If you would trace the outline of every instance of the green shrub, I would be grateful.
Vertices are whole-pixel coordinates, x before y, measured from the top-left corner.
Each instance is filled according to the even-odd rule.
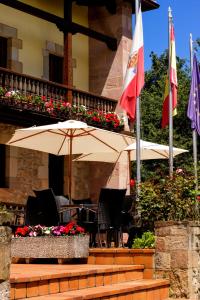
[[[199,201],[197,201],[197,194],[195,190],[195,184],[194,177],[188,175],[182,172],[180,175],[175,173],[172,179],[168,177],[158,179],[144,182],[141,185],[140,195],[137,209],[140,213],[141,219],[141,225],[146,231],[148,230],[153,231],[154,227],[154,222],[159,220],[163,221],[167,221],[171,220],[175,221],[190,220],[199,220]]]
[[[153,233],[149,231],[143,233],[141,238],[135,238],[133,241],[132,249],[133,248],[137,249],[146,248],[154,248],[155,246],[155,237]]]

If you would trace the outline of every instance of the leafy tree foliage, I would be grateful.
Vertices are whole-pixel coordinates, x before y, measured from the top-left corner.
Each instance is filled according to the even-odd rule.
[[[159,56],[152,52],[151,55],[152,65],[151,69],[146,72],[145,77],[145,84],[141,96],[141,138],[145,140],[163,144],[168,144],[168,140],[169,130],[167,126],[165,129],[161,129],[162,108],[164,95],[165,83],[168,65],[168,54],[166,50],[164,53]],[[181,154],[174,159],[174,168],[182,168],[186,170],[190,173],[193,173],[192,138],[192,131],[190,125],[190,121],[187,117],[187,110],[190,88],[190,70],[184,59],[177,57],[178,96],[178,100],[177,115],[173,117],[174,128],[173,132],[174,136],[173,141],[175,147],[183,148],[189,150],[189,153]],[[161,160],[157,161],[142,161],[142,179],[145,180],[152,176],[155,176],[155,171],[159,176],[163,176],[168,174],[168,160]],[[200,146],[198,138],[198,148]],[[198,160],[200,160],[200,156],[199,154]]]

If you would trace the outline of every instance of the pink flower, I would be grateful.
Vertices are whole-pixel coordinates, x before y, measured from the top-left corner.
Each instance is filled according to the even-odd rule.
[[[183,173],[183,169],[179,168],[177,169],[176,170],[176,174],[178,174]]]

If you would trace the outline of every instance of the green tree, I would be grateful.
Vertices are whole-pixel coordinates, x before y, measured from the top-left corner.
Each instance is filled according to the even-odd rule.
[[[151,69],[145,73],[145,84],[141,96],[141,138],[145,140],[163,144],[168,144],[168,127],[161,129],[162,108],[168,63],[168,54],[166,50],[164,53],[159,56],[152,52],[151,55],[152,64]],[[187,117],[187,108],[190,89],[190,70],[184,59],[177,57],[178,96],[178,105],[177,109],[178,113],[173,119],[174,125],[173,135],[174,133],[174,147],[183,148],[189,150],[189,153],[181,154],[174,159],[174,168],[184,168],[188,173],[193,173],[192,142],[192,132],[190,126],[190,121]],[[142,161],[142,176],[143,180],[147,179],[153,175],[157,174],[163,176],[168,174],[168,160],[161,160],[157,161]],[[200,156],[199,154],[198,160],[200,160]]]

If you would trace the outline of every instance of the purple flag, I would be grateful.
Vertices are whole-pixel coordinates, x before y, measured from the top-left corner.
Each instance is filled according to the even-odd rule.
[[[199,68],[197,60],[196,55],[194,55],[193,60],[192,78],[191,85],[189,100],[188,105],[187,115],[188,117],[191,121],[191,128],[197,132],[200,136],[200,75]]]

